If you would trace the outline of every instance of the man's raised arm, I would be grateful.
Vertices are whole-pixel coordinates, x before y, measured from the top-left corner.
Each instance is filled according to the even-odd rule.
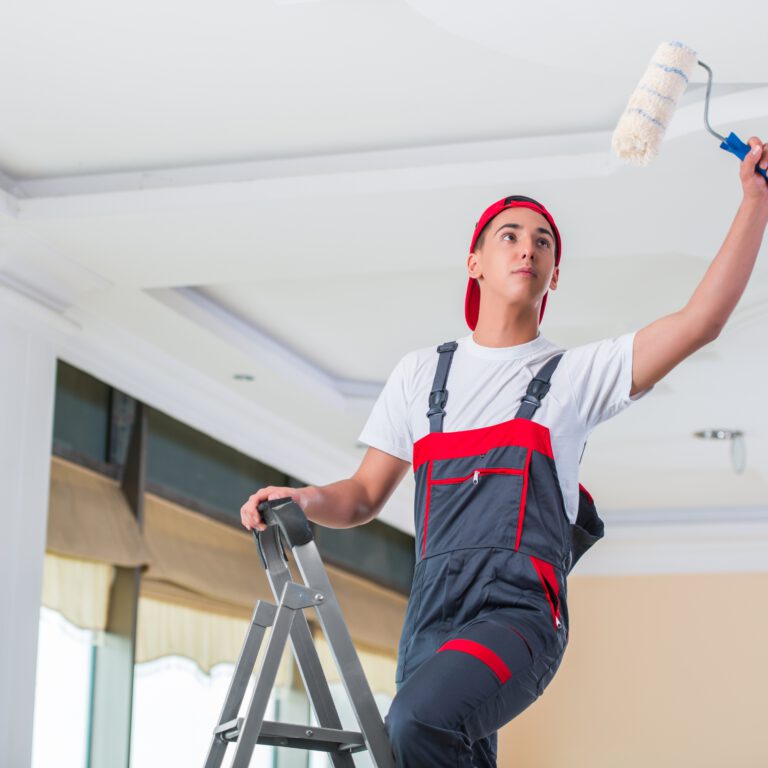
[[[724,242],[687,305],[679,311],[659,319],[639,331],[634,338],[632,382],[632,395],[645,390],[659,381],[677,365],[695,351],[717,338],[740,298],[751,274],[768,220],[768,184],[763,176],[754,171],[759,162],[763,168],[768,162],[768,144],[764,145],[759,138],[753,137],[748,141],[752,149],[741,164],[740,175],[743,191],[743,199]]]

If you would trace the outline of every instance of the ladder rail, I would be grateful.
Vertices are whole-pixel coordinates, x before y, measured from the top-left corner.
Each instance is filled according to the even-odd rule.
[[[248,768],[256,745],[260,743],[326,751],[335,768],[354,768],[352,753],[367,749],[375,768],[394,768],[394,759],[385,727],[314,540],[312,529],[301,508],[291,498],[262,503],[258,508],[267,524],[266,530],[253,532],[277,605],[261,600],[256,605],[210,746],[205,768],[219,768],[228,744],[237,743],[231,768]],[[318,727],[265,722],[264,717],[284,650],[289,641],[310,701],[318,721]],[[305,611],[314,608],[362,733],[343,730]],[[267,627],[272,629],[244,718],[238,717]],[[283,541],[291,551],[304,584],[293,581],[283,546]]]
[[[304,581],[325,596],[325,600],[315,607],[323,631],[327,638],[332,655],[374,763],[379,768],[394,766],[391,748],[385,727],[341,611],[314,541],[293,548],[297,565]]]
[[[235,719],[239,712],[258,654],[267,627],[272,626],[277,609],[276,605],[263,601],[258,601],[254,610],[249,628],[243,643],[219,718],[219,724]],[[227,748],[227,742],[215,730],[205,764],[205,768],[219,768]]]
[[[290,638],[295,659],[311,704],[320,727],[342,730],[342,724],[317,652],[311,630],[305,613],[301,611],[296,616],[291,629]],[[273,593],[279,594],[292,579],[279,539],[279,529],[275,526],[261,534],[260,551],[267,567],[267,574]],[[354,763],[349,753],[329,753],[334,768],[354,768]]]
[[[281,660],[297,610],[309,607],[312,603],[307,601],[308,591],[289,581],[284,587],[276,613],[266,651],[240,732],[231,768],[248,768],[260,732],[270,695],[273,688]]]

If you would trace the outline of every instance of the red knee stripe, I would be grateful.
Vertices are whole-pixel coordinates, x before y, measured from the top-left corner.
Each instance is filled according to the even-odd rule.
[[[496,675],[502,684],[506,682],[511,676],[511,672],[507,666],[500,657],[488,648],[474,641],[465,639],[454,639],[445,643],[438,651],[454,650],[466,653],[479,659],[487,665]]]

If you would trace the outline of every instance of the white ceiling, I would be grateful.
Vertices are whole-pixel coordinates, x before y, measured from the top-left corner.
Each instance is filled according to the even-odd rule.
[[[698,50],[717,78],[709,120],[719,131],[768,137],[768,64],[762,27],[765,3],[750,0],[728,15],[712,2],[647,3],[631,10],[619,3],[540,2],[521,7],[498,0],[350,0],[133,3],[121,6],[78,0],[66,4],[28,0],[7,7],[0,30],[0,258],[2,300],[38,313],[61,356],[244,451],[310,482],[329,482],[353,470],[363,453],[356,439],[381,383],[404,352],[463,335],[464,260],[474,220],[489,202],[517,192],[539,198],[554,212],[563,233],[564,251],[560,290],[551,299],[542,332],[565,347],[632,330],[683,305],[723,239],[739,201],[738,165],[703,128],[703,70],[680,104],[659,157],[647,169],[626,168],[610,155],[610,133],[659,42],[677,38]],[[654,394],[596,432],[584,459],[583,480],[606,510],[765,506],[768,487],[768,415],[760,397],[768,366],[762,345],[768,325],[768,270],[765,246],[751,285],[722,338],[672,373]],[[726,446],[696,442],[690,433],[709,426],[745,430],[749,469],[739,477],[730,470]],[[383,520],[411,530],[408,480],[383,513]]]

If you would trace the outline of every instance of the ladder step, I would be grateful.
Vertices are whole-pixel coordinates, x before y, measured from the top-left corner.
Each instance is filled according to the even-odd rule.
[[[367,749],[362,734],[357,732],[303,725],[299,725],[268,721],[264,721],[256,744],[264,745],[330,752],[345,753],[354,753]],[[227,742],[238,741],[244,718],[239,718],[220,724],[214,731],[215,735]]]

